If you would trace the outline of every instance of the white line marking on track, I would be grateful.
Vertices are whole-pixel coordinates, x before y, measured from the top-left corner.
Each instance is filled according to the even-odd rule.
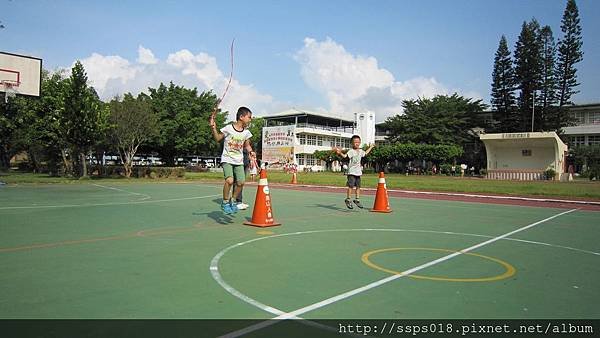
[[[121,192],[125,192],[125,193],[144,197],[139,200],[139,201],[146,200],[152,198],[149,195],[140,193],[132,192],[126,190],[120,189],[113,187],[106,186],[99,184],[92,184],[92,185],[103,188],[117,191]]]
[[[87,204],[76,204],[54,205],[30,206],[18,206],[0,207],[0,210],[27,209],[55,208],[61,208],[84,207],[107,206],[120,205],[124,205],[143,204],[150,203],[171,202],[189,200],[201,199],[215,197],[221,197],[223,194],[217,194],[213,195],[199,196],[194,197],[180,198],[173,199],[151,200],[128,202],[101,203]]]

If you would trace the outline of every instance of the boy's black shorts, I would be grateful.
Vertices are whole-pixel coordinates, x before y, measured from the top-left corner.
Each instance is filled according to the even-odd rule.
[[[351,188],[355,187],[360,188],[361,184],[361,176],[353,175],[347,175],[347,186]]]

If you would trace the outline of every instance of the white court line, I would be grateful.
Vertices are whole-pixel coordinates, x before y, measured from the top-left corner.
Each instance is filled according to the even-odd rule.
[[[222,197],[222,194],[217,194],[211,195],[192,197],[171,199],[151,200],[128,202],[100,203],[88,204],[76,204],[54,205],[30,206],[22,206],[0,207],[0,210],[25,209],[55,208],[85,207],[103,206],[124,205],[141,204],[152,203],[169,202],[189,200],[200,199],[215,197]]]
[[[571,204],[596,205],[600,205],[600,202],[596,201],[578,200],[569,200],[545,198],[539,198],[515,196],[489,195],[464,193],[443,192],[427,191],[418,191],[394,189],[387,189],[388,192],[394,192],[417,195],[432,195],[453,196],[462,197],[479,198],[505,200],[516,200],[540,202],[562,203]],[[345,191],[346,187],[321,185],[297,184],[279,183],[275,183],[271,185],[273,188],[282,187],[297,187],[320,188],[325,188]],[[361,187],[361,191],[376,191],[376,188],[365,188]]]
[[[398,274],[390,276],[364,286],[329,298],[324,300],[284,314],[279,315],[267,321],[261,322],[243,329],[232,332],[223,337],[237,337],[262,328],[275,324],[278,320],[293,319],[303,314],[326,306],[369,290],[385,284],[392,281],[411,274],[440,263],[495,242],[517,233],[531,228],[535,226],[566,214],[576,211],[577,209],[572,209],[567,211],[557,214],[515,230],[480,243],[459,251],[429,262],[410,269]],[[227,250],[243,244],[239,243],[224,250]],[[213,263],[215,259],[211,263],[211,273],[213,273]],[[252,242],[263,238],[258,238],[244,243]]]
[[[92,184],[92,185],[103,188],[117,191],[122,192],[126,192],[124,193],[140,196],[144,197],[138,201],[146,200],[152,198],[149,195],[140,193],[132,192],[121,189],[120,189],[113,187],[106,186],[98,184]]]

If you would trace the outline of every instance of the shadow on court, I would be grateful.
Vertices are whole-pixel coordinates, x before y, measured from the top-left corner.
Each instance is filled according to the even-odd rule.
[[[346,208],[341,207],[334,204],[329,205],[321,204],[315,204],[314,207],[326,209],[343,212],[353,212],[353,211]]]

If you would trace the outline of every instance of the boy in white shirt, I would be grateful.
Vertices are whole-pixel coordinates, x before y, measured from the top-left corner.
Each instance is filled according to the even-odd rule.
[[[361,138],[357,135],[353,135],[351,139],[352,147],[353,148],[344,153],[339,148],[335,147],[332,149],[340,156],[349,158],[349,162],[347,172],[347,197],[345,200],[346,207],[353,210],[353,206],[350,199],[353,188],[355,188],[355,198],[353,201],[356,206],[362,209],[363,207],[360,201],[360,191],[362,171],[361,159],[369,154],[372,149],[373,149],[374,145],[370,145],[366,151],[360,148],[361,142]]]
[[[245,174],[243,160],[243,149],[245,148],[251,159],[255,159],[256,155],[249,140],[252,136],[251,132],[247,129],[252,119],[252,113],[249,108],[241,107],[237,110],[236,121],[222,128],[218,132],[214,118],[211,116],[209,123],[211,127],[214,139],[218,142],[224,139],[224,143],[221,161],[224,173],[223,200],[221,207],[225,214],[232,214],[238,211],[236,200],[245,182]],[[230,195],[231,187],[234,186],[233,192],[233,196]]]

